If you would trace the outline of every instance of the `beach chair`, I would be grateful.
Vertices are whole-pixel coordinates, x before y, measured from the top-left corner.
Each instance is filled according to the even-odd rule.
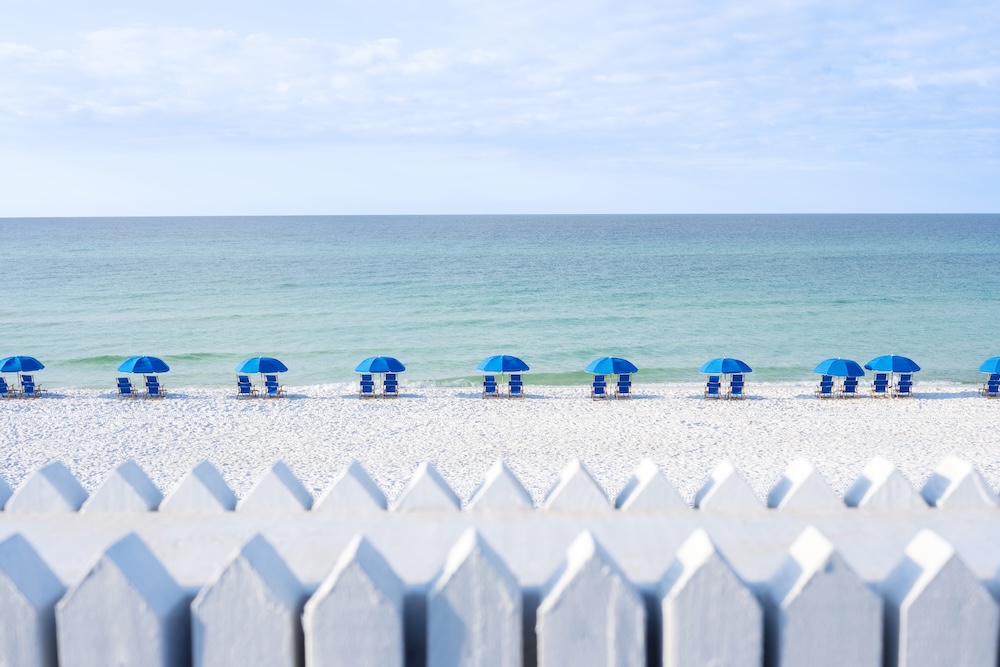
[[[524,398],[524,392],[522,379],[520,374],[511,374],[508,384],[508,398]]]
[[[1000,373],[995,373],[990,375],[986,382],[981,389],[981,394],[989,398],[996,398],[1000,393]]]
[[[16,388],[10,387],[6,381],[4,377],[0,377],[0,398],[8,399],[17,396],[17,392]]]
[[[277,398],[281,397],[285,395],[285,390],[279,383],[276,375],[270,374],[272,375],[264,375],[264,392],[262,395],[266,397]]]
[[[485,375],[483,383],[483,398],[499,398],[499,392],[495,376],[493,375]]]
[[[632,399],[630,374],[620,374],[616,387],[615,397],[616,399],[625,398]]]
[[[871,392],[872,397],[881,397],[885,398],[890,397],[888,378],[887,374],[883,373],[877,373],[872,383]]]
[[[128,377],[119,377],[117,380],[118,398],[134,398],[136,395],[136,389],[131,383]]]
[[[741,374],[732,374],[730,383],[728,399],[741,399],[745,398],[744,389],[744,376]]]
[[[165,387],[159,384],[157,376],[145,376],[146,380],[145,384],[146,386],[146,398],[162,398],[166,395]]]
[[[372,374],[361,374],[359,394],[359,398],[376,398],[375,386]]]
[[[832,376],[828,375],[822,375],[820,381],[819,385],[816,391],[816,396],[819,398],[835,398],[834,389],[834,382]]]
[[[591,396],[594,399],[606,399],[608,396],[606,388],[605,375],[594,375],[594,379],[592,383]]]
[[[19,393],[21,398],[35,398],[41,395],[43,392],[41,385],[35,382],[33,376],[24,374],[25,375],[21,375],[21,388]]]
[[[386,373],[384,377],[383,386],[383,398],[394,397],[399,398],[397,373]]]
[[[704,394],[705,398],[722,398],[720,376],[710,375],[707,381]]]
[[[856,398],[858,395],[857,391],[858,385],[858,379],[855,377],[846,377],[844,380],[841,392],[841,397],[849,397]]]
[[[257,396],[258,393],[256,389],[249,380],[249,376],[238,376],[237,380],[237,398],[244,398],[242,397],[251,398]]]
[[[894,397],[912,397],[912,374],[902,374],[900,375],[893,393]]]

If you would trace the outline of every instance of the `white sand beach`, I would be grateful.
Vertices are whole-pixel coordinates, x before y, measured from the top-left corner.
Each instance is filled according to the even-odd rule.
[[[879,454],[894,462],[918,488],[944,456],[954,454],[974,463],[994,488],[1000,487],[1000,434],[996,427],[1000,401],[985,400],[969,385],[919,383],[916,399],[817,400],[813,384],[751,384],[747,401],[705,401],[699,384],[638,385],[633,401],[592,401],[583,387],[530,386],[526,400],[482,400],[476,388],[404,387],[401,399],[359,400],[349,384],[289,388],[288,398],[239,400],[232,389],[170,389],[165,400],[119,400],[110,393],[91,390],[54,390],[40,399],[0,402],[1,475],[15,487],[29,471],[52,459],[62,460],[91,492],[117,464],[134,458],[165,493],[174,487],[185,472],[205,458],[215,464],[240,496],[278,459],[285,461],[313,494],[318,495],[351,460],[359,460],[391,498],[399,494],[420,461],[431,460],[463,499],[468,499],[493,461],[502,457],[539,503],[567,461],[579,457],[611,496],[619,492],[642,457],[652,459],[689,502],[719,460],[729,457],[762,499],[794,458],[807,457],[841,495],[868,461]]]

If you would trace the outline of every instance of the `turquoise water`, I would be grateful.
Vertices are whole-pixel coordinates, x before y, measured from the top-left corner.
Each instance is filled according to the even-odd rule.
[[[77,219],[0,219],[4,253],[0,308],[0,356],[29,353],[47,364],[42,376],[47,386],[112,387],[118,362],[134,353],[161,356],[171,365],[170,386],[230,384],[236,362],[251,355],[279,356],[290,368],[285,384],[302,385],[353,380],[356,362],[371,354],[390,354],[407,363],[406,380],[451,383],[474,377],[476,363],[492,353],[518,354],[532,366],[532,383],[560,384],[585,383],[584,366],[598,355],[624,355],[640,367],[639,382],[698,381],[697,366],[712,356],[736,356],[754,366],[754,380],[812,380],[811,368],[825,357],[842,356],[863,362],[889,352],[913,357],[925,370],[921,377],[966,382],[979,381],[978,363],[1000,353],[995,317],[1000,301],[1000,215],[594,216],[485,216]]]

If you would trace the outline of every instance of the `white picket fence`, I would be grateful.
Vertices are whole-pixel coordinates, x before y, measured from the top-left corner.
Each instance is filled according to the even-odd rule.
[[[876,458],[841,500],[807,461],[795,461],[762,504],[732,465],[721,462],[689,507],[655,465],[644,461],[614,503],[576,460],[568,465],[538,511],[518,479],[499,461],[465,506],[430,464],[423,464],[390,509],[385,495],[357,463],[348,467],[316,502],[284,464],[278,463],[240,501],[207,461],[191,471],[165,499],[137,464],[123,463],[90,497],[65,466],[53,462],[32,473],[15,492],[0,482],[0,665],[84,667],[365,665],[720,666],[924,665],[997,667],[1000,641],[1000,511],[996,494],[969,463],[950,457],[939,466],[919,493],[891,463]]]

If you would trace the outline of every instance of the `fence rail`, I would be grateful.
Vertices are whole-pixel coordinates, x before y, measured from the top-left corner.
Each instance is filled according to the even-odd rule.
[[[1000,509],[996,493],[968,462],[948,457],[918,492],[889,461],[874,459],[841,500],[807,461],[795,461],[762,503],[730,462],[721,462],[689,506],[651,462],[643,462],[618,497],[612,501],[578,460],[569,464],[539,507],[503,462],[496,463],[465,506],[430,463],[421,464],[404,492],[392,504],[359,464],[347,467],[317,501],[280,461],[240,500],[208,461],[192,469],[165,498],[135,462],[122,463],[91,496],[62,463],[49,463],[28,476],[15,491],[0,482],[0,665],[134,666],[457,665],[769,665],[960,665],[997,667],[1000,641]]]

